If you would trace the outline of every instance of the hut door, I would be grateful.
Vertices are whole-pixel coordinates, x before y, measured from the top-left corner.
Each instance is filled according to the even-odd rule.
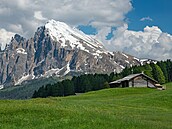
[[[123,81],[122,83],[122,87],[129,87],[129,81]]]

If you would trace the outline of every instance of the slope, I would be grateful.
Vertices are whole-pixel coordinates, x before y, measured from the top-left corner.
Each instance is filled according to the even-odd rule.
[[[19,129],[17,128],[32,129],[36,128],[39,129],[59,128],[64,129],[79,129],[83,128],[92,129],[90,128],[99,129],[112,129],[116,128],[121,129],[127,128],[128,129],[168,129],[172,128],[172,109],[172,99],[171,101],[172,93],[172,82],[167,85],[167,90],[163,91],[153,90],[155,89],[139,88],[111,89],[101,90],[102,91],[91,92],[77,96],[64,97],[58,98],[36,99],[20,101],[14,100],[0,100],[0,128],[4,129],[8,128]]]
[[[101,42],[91,36],[85,34],[75,28],[73,28],[62,22],[50,20],[44,25],[39,27],[38,28],[33,36],[27,39],[17,34],[12,38],[11,42],[7,45],[3,51],[0,51],[0,87],[7,88],[16,85],[20,85],[24,82],[44,77],[48,77],[53,76],[62,77],[72,73],[80,74],[91,73],[102,73],[121,72],[127,65],[128,67],[142,64],[141,63],[140,60],[134,57],[124,53],[120,52],[110,52],[104,48]]]

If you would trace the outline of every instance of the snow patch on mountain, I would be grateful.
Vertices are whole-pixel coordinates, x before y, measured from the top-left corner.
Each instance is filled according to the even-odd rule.
[[[61,69],[57,68],[55,69],[51,69],[45,72],[44,77],[48,77],[47,78],[53,75],[53,74],[57,75],[60,70]]]
[[[122,65],[119,66],[123,69],[124,69],[126,68]]]
[[[70,63],[68,61],[66,68],[66,72],[65,70],[64,75],[67,75],[70,71]]]
[[[16,51],[17,53],[22,54],[27,54],[27,52],[22,48],[17,48]]]
[[[123,52],[122,55],[126,57],[127,58],[129,57],[125,54]]]
[[[135,57],[133,58],[138,61],[139,63],[140,61],[141,60]]]
[[[30,75],[25,75],[21,77],[15,84],[15,85],[19,85],[24,81],[29,79],[30,77]]]
[[[105,51],[104,46],[99,41],[95,39],[90,36],[87,35],[75,28],[72,28],[66,24],[65,23],[53,20],[50,20],[46,23],[45,28],[46,28],[48,33],[51,37],[51,38],[60,43],[60,46],[63,48],[69,46],[73,49],[76,48],[85,51],[89,53],[93,53],[90,51],[95,51],[93,52],[97,53],[96,50],[98,49],[102,51]]]
[[[35,33],[34,37],[27,40],[19,35],[15,35],[14,40],[11,40],[11,43],[6,46],[5,50],[1,52],[0,57],[0,64],[5,63],[6,66],[1,66],[0,71],[3,75],[2,77],[0,76],[1,84],[5,87],[10,84],[19,85],[23,82],[29,80],[41,78],[41,77],[46,78],[52,76],[62,77],[68,74],[73,73],[77,74],[86,73],[110,73],[114,71],[118,73],[122,71],[126,67],[130,67],[136,65],[141,65],[140,60],[122,52],[110,52],[104,48],[100,41],[94,39],[94,37],[86,35],[75,28],[70,28],[66,23],[50,20],[43,26],[39,27]],[[8,75],[10,75],[11,80],[8,80],[9,79]],[[6,70],[7,66],[11,69]],[[145,62],[141,63],[145,65]],[[150,62],[152,60],[147,60]],[[7,83],[7,79],[9,83]]]
[[[0,90],[4,88],[4,85],[0,85]]]
[[[129,61],[125,60],[126,63],[130,64]]]

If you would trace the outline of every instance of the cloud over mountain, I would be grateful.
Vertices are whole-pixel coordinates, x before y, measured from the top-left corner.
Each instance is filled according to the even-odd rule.
[[[0,46],[3,50],[5,47],[6,43],[8,43],[11,39],[11,37],[15,35],[13,32],[9,32],[4,29],[0,29]]]
[[[107,45],[106,45],[108,49],[112,50],[116,50],[125,52],[133,55],[138,57],[145,58],[150,58],[159,60],[172,59],[172,44],[171,46],[172,40],[172,35],[162,32],[161,29],[156,26],[149,27],[145,27],[143,31],[134,31],[128,30],[128,26],[126,23],[124,26],[117,28],[117,29],[114,33],[114,37],[110,40],[108,41]]]
[[[131,6],[130,0],[96,0],[92,1],[88,0],[62,0],[64,1],[58,0],[54,1],[54,0],[45,1],[41,0],[14,0],[16,1],[12,0],[5,1],[7,0],[3,0],[1,1],[0,2],[0,18],[1,16],[0,24],[0,28],[6,28],[6,26],[10,26],[6,29],[14,32],[18,32],[18,31],[11,28],[11,24],[13,25],[20,26],[23,31],[24,29],[24,35],[31,36],[36,29],[38,25],[46,23],[45,22],[45,20],[49,19],[53,19],[66,22],[68,24],[75,26],[83,24],[87,24],[89,23],[93,25],[95,27],[101,28],[105,26],[119,26],[123,24],[124,23],[125,15],[126,14],[132,9],[132,4]]]
[[[172,45],[170,44],[171,40],[171,35],[164,33],[157,27],[147,27],[142,31],[134,31],[128,30],[128,26],[126,20],[126,15],[133,9],[132,5],[131,0],[92,0],[94,1],[86,0],[49,0],[48,2],[44,0],[0,0],[0,23],[1,35],[10,34],[7,36],[1,36],[0,42],[3,46],[10,41],[9,36],[13,36],[13,33],[18,33],[28,38],[34,35],[34,33],[37,27],[44,24],[49,19],[53,19],[61,21],[73,26],[77,27],[79,25],[90,25],[96,28],[98,33],[96,36],[99,40],[101,40],[108,49],[112,51],[116,50],[121,51],[127,52],[136,56],[147,58],[163,59],[172,58],[170,55],[172,55]],[[114,36],[111,40],[106,40],[106,36],[111,32],[111,27],[118,28],[113,32]],[[151,17],[144,17],[140,20],[142,21],[148,20],[152,21]]]
[[[95,27],[99,30],[101,30],[107,27],[115,26],[119,26],[123,25],[125,17],[125,13],[126,15],[132,8],[132,4],[131,6],[130,0],[96,0],[92,1],[88,0],[49,0],[48,2],[43,0],[8,0],[1,0],[0,3],[0,28],[4,29],[9,32],[18,33],[28,38],[32,36],[38,26],[45,24],[46,20],[51,19],[62,21],[72,26],[84,25],[89,23],[90,24]],[[10,41],[4,38],[7,38],[5,37],[0,37],[5,41]],[[3,42],[2,42],[4,47],[5,43]]]

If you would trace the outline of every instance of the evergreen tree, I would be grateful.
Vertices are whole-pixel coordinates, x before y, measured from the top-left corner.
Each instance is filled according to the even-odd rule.
[[[96,74],[94,75],[95,79],[94,84],[95,82],[94,86],[94,90],[99,90],[104,88],[104,84],[106,81],[103,77],[103,76]]]
[[[168,75],[166,63],[162,61],[160,62],[157,63],[157,64],[161,69],[165,77],[165,82],[168,82],[169,78],[168,80]]]
[[[172,64],[171,60],[167,60],[166,63],[166,67],[168,75],[168,82],[171,82],[172,80]]]
[[[134,66],[132,67],[133,71],[134,74],[141,73],[143,70],[141,66]]]
[[[82,93],[87,92],[92,90],[92,88],[90,82],[88,78],[88,76],[82,76],[81,79],[80,88],[81,86],[81,91]]]
[[[64,96],[73,95],[75,94],[73,82],[72,84],[72,81],[67,79],[67,80],[62,81],[62,84],[64,88]]]
[[[113,81],[117,80],[122,78],[122,76],[123,75],[116,73],[114,77],[113,76]]]
[[[123,69],[122,73],[121,73],[123,77],[127,76],[131,74],[132,74],[132,68],[125,67],[127,68]]]
[[[161,84],[165,83],[165,78],[163,73],[160,67],[156,64],[152,64],[151,67],[152,65],[152,73],[155,80],[156,80]]]
[[[45,89],[43,85],[42,87],[40,87],[37,93],[37,97],[42,97],[43,98],[44,97],[46,93],[45,94]]]
[[[153,78],[152,73],[152,67],[148,64],[147,64],[143,66],[144,68],[143,72],[144,70],[144,74],[145,74],[150,77]]]
[[[35,91],[33,95],[33,98],[39,97],[58,96],[63,96],[72,95],[76,93],[82,93],[95,90],[99,90],[105,88],[109,88],[109,86],[108,82],[110,82],[121,78],[133,73],[142,73],[140,72],[144,71],[144,73],[150,77],[154,78],[156,80],[160,83],[162,84],[166,82],[172,81],[172,64],[171,60],[168,60],[163,62],[164,61],[159,62],[156,64],[151,63],[150,65],[148,64],[141,66],[134,66],[131,68],[127,68],[127,67],[120,73],[116,73],[112,72],[109,76],[106,74],[92,74],[82,75],[77,77],[73,77],[72,80],[65,80],[61,82],[58,82],[52,85],[50,84],[43,86],[38,89],[38,91]]]
[[[110,88],[110,86],[108,82],[107,81],[104,83],[104,87],[102,88]]]
[[[51,96],[52,96],[52,92],[53,88],[52,90],[53,86],[54,85],[49,84],[48,85],[47,84],[45,88],[46,90],[46,96],[45,94],[46,97]]]
[[[113,71],[111,74],[110,72],[109,78],[109,82],[114,81],[113,78],[114,80],[115,73]]]
[[[39,96],[37,94],[39,93],[35,90],[33,95],[32,98],[37,98]]]
[[[62,82],[58,82],[57,85],[58,96],[64,96],[65,95],[64,91],[65,93],[64,89],[65,90],[63,85]]]
[[[55,83],[57,84],[52,85],[50,89],[53,90],[51,92],[51,96],[55,97],[59,96],[63,96],[64,95],[59,93],[61,89],[61,88],[59,83]]]

